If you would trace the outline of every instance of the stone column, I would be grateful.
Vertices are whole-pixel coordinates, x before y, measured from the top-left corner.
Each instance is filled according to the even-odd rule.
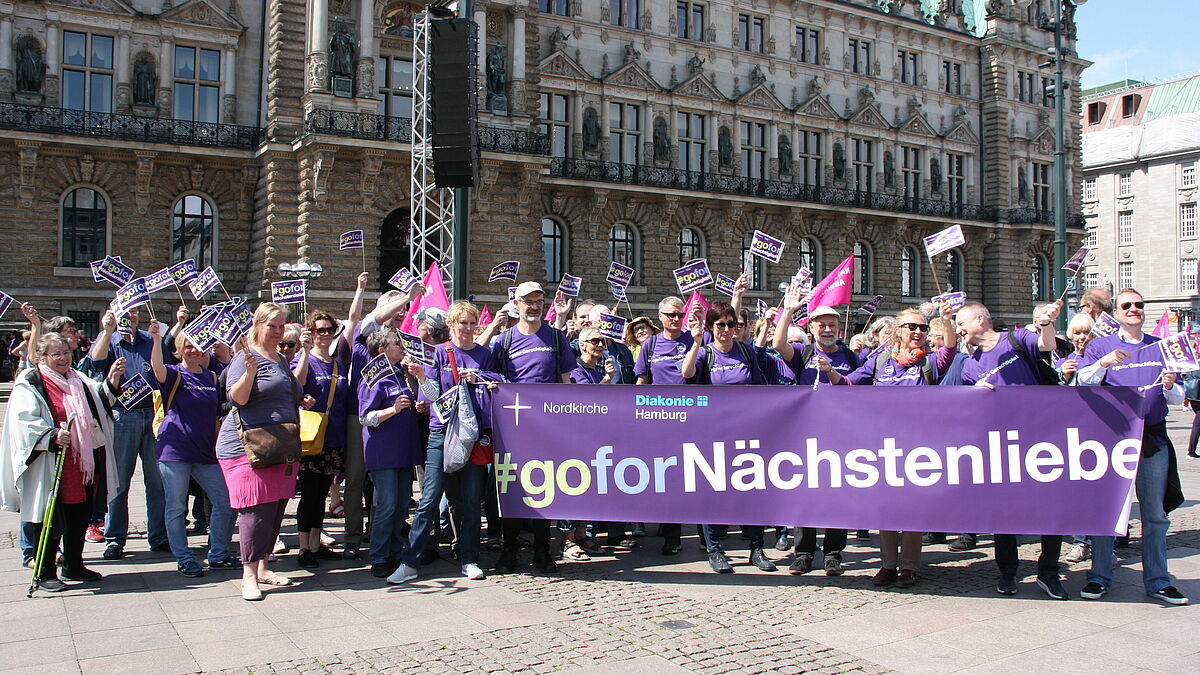
[[[172,85],[174,73],[174,45],[172,36],[165,36],[160,46],[159,69],[159,77],[158,114],[160,118],[173,118],[173,92]]]
[[[116,77],[115,90],[115,112],[123,114],[131,113],[132,93],[130,81],[130,32],[122,30],[118,35],[117,39],[115,59],[115,73]]]
[[[13,26],[11,17],[0,18],[0,45],[6,46],[0,49],[0,101],[8,102],[12,101],[12,92],[15,87],[13,65]]]
[[[741,126],[740,119],[735,116],[731,121],[730,127],[732,151],[732,162],[733,172],[736,177],[742,175],[742,145],[743,141],[741,131]]]
[[[376,51],[376,40],[374,20],[374,0],[360,0],[358,21],[359,37],[359,56],[356,65],[356,83],[355,96],[361,98],[372,99],[376,97],[375,69]]]
[[[527,6],[519,5],[513,8],[514,19],[513,24],[511,81],[510,90],[510,103],[509,107],[511,114],[522,115],[526,113],[526,24]]]
[[[57,22],[48,22],[46,29],[46,75],[43,90],[45,95],[44,102],[52,106],[61,106],[62,102],[59,89],[60,83],[61,60],[60,27]],[[6,45],[12,45],[9,41]]]
[[[487,109],[487,88],[481,85],[486,81],[487,73],[486,67],[487,55],[487,8],[485,4],[477,1],[473,5],[474,12],[473,19],[476,25],[477,49],[477,77],[480,85],[477,89],[477,109],[482,111]]]
[[[310,52],[308,57],[307,90],[329,92],[328,50],[329,46],[328,23],[328,0],[312,0],[309,26]]]
[[[768,137],[766,171],[764,178],[775,180],[779,180],[779,148],[778,139],[779,129],[775,123],[769,121],[766,132]]]
[[[235,45],[226,45],[222,57],[222,106],[220,122],[226,124],[237,124],[236,95],[236,64],[237,54]]]

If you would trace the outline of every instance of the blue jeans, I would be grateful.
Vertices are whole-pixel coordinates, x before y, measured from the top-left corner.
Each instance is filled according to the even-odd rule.
[[[706,525],[701,525],[699,528],[707,551],[711,553],[722,549],[718,536],[720,529],[724,526]],[[763,547],[765,528],[764,526],[742,526],[741,529],[744,534],[748,535],[750,541],[749,546],[750,550],[759,549]]]
[[[109,503],[105,532],[105,538],[108,545],[125,546],[129,530],[128,493],[138,458],[141,458],[146,498],[148,541],[151,548],[167,541],[163,487],[157,461],[156,440],[151,433],[152,409],[123,410],[118,408],[114,413],[115,418],[113,451],[118,473],[116,495]]]
[[[412,522],[407,548],[401,562],[416,567],[433,527],[437,521],[447,478],[443,467],[444,431],[430,431],[421,497]],[[460,528],[457,533],[460,560],[462,564],[477,563],[480,545],[481,509],[484,479],[487,473],[487,467],[469,462],[453,475],[460,487],[462,511]]]
[[[19,544],[22,551],[23,560],[31,560],[35,558],[41,531],[40,523],[28,522],[23,521],[20,523]]]
[[[369,554],[369,560],[371,564],[393,563],[400,560],[405,544],[403,534],[414,471],[413,466],[396,469],[382,469],[369,472],[374,487],[373,498],[374,512],[371,521],[371,544]]]
[[[229,505],[228,490],[219,464],[198,464],[170,461],[159,461],[158,466],[162,477],[166,503],[165,512],[166,529],[173,554],[180,564],[194,561],[194,556],[189,547],[185,523],[190,478],[195,478],[212,503],[208,559],[210,563],[220,561],[228,557],[233,518]]]
[[[1158,592],[1171,584],[1166,555],[1166,536],[1170,522],[1163,508],[1163,502],[1167,479],[1170,449],[1159,443],[1160,449],[1154,456],[1141,458],[1135,480],[1136,493],[1142,525],[1142,549],[1143,583],[1147,594]],[[1112,586],[1115,538],[1110,536],[1093,536],[1092,541],[1093,552],[1091,568],[1087,575],[1087,581],[1098,583],[1106,588]]]

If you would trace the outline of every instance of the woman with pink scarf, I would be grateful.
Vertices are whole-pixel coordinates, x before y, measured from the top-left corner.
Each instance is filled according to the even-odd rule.
[[[35,365],[18,375],[6,410],[3,433],[0,437],[0,509],[21,512],[23,522],[41,523],[50,497],[59,453],[65,451],[49,539],[36,576],[40,590],[56,592],[67,588],[55,570],[55,555],[61,538],[63,558],[62,579],[93,582],[102,576],[84,567],[82,553],[98,471],[106,471],[110,490],[117,486],[113,455],[104,451],[112,442],[112,408],[125,367],[125,359],[118,359],[109,370],[106,383],[96,382],[71,367],[71,348],[65,337],[57,333],[49,333],[38,339]]]

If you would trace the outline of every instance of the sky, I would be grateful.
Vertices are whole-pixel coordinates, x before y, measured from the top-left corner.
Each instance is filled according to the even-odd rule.
[[[1127,78],[1144,81],[1168,81],[1200,73],[1200,48],[1197,44],[1197,28],[1200,24],[1200,0],[1090,0],[1077,10],[1078,36],[1078,51],[1081,57],[1095,63],[1083,72],[1082,87],[1087,89]]]

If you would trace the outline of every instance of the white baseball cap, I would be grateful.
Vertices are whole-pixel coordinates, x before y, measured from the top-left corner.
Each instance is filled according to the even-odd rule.
[[[513,296],[516,298],[522,298],[533,293],[538,292],[544,294],[544,290],[538,282],[530,281],[521,283],[517,286]]]

